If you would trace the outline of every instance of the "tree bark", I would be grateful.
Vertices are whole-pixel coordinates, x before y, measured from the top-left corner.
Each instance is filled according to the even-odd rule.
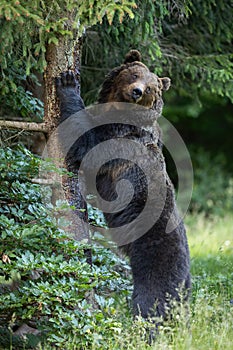
[[[46,52],[46,56],[47,66],[44,73],[44,86],[45,92],[44,111],[44,121],[48,128],[51,133],[58,124],[59,110],[59,104],[56,95],[56,91],[54,81],[55,77],[59,76],[61,72],[69,70],[78,71],[80,70],[80,65],[82,42],[82,36],[75,40],[65,37],[60,37],[58,45],[48,44]]]
[[[55,160],[55,164],[58,165],[57,160],[60,160],[60,165],[65,166],[66,165],[61,158],[61,146],[58,138],[56,135],[56,130],[59,120],[59,102],[56,95],[55,83],[55,77],[59,76],[61,72],[71,70],[76,73],[80,71],[80,66],[82,42],[81,36],[74,40],[66,37],[59,37],[59,45],[50,44],[48,45],[46,54],[47,66],[44,75],[44,88],[45,90],[44,111],[45,109],[44,122],[48,131],[48,139],[52,133],[53,142],[48,144],[48,156]],[[82,213],[87,209],[75,207],[75,210],[69,210],[66,214],[66,220],[70,223],[66,230],[72,234],[77,240],[84,240],[90,243],[90,237],[87,222],[87,213]],[[60,187],[53,186],[52,193],[53,191],[52,200],[55,203],[57,199],[65,199],[70,203],[78,203],[77,198],[80,197],[78,192],[79,190],[78,179],[67,176],[63,176],[63,184],[62,188]],[[53,179],[55,183],[59,182],[61,179],[60,175],[55,174]],[[87,257],[88,262],[91,263],[91,253],[88,249]]]

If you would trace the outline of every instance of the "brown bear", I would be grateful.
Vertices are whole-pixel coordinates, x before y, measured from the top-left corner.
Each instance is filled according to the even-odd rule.
[[[165,78],[161,78],[150,72],[148,68],[140,61],[141,57],[138,51],[132,50],[126,57],[125,64],[112,70],[106,78],[103,84],[100,92],[98,101],[99,103],[116,102],[124,102],[135,103],[143,106],[146,108],[156,108],[155,104],[161,101],[162,91],[170,89],[170,79],[166,77]]]
[[[119,205],[104,213],[108,227],[114,231],[113,238],[129,257],[132,270],[134,286],[132,299],[134,315],[140,315],[145,318],[156,316],[166,318],[170,308],[170,301],[174,299],[180,302],[180,294],[183,290],[187,299],[190,288],[190,271],[189,252],[184,225],[177,212],[173,186],[167,174],[161,144],[161,135],[157,120],[161,114],[163,105],[162,92],[169,89],[170,83],[170,78],[160,78],[149,70],[147,66],[142,63],[140,53],[135,50],[131,50],[122,65],[113,69],[104,80],[98,99],[99,105],[108,103],[110,107],[104,115],[100,116],[101,122],[97,125],[91,118],[90,113],[87,113],[85,122],[88,126],[88,131],[74,143],[70,149],[66,158],[68,169],[78,174],[80,165],[84,156],[94,147],[109,140],[116,142],[116,153],[127,155],[129,154],[129,158],[117,155],[114,159],[108,159],[108,149],[103,149],[100,154],[87,162],[84,172],[88,182],[89,175],[96,166],[95,160],[104,154],[106,161],[98,170],[96,174],[96,187],[101,197],[111,205],[118,197],[117,185],[126,179],[132,184],[132,195],[124,208]],[[61,121],[78,112],[84,110],[84,105],[79,93],[79,84],[72,72],[63,73],[56,79],[57,93],[60,100]],[[125,105],[133,106],[128,113],[122,113],[122,118],[116,120],[110,116],[120,112]],[[75,205],[83,207],[85,201],[81,195],[76,192],[77,198]],[[172,230],[166,230],[170,219],[173,223]],[[147,215],[141,218],[143,212]],[[123,194],[128,198],[124,189]],[[117,236],[117,231],[122,232]],[[75,117],[79,118],[79,112]],[[135,145],[136,151],[132,150]]]

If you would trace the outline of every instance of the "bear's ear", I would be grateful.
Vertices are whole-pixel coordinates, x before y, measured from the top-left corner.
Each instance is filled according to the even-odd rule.
[[[124,64],[129,63],[131,63],[137,61],[141,62],[141,53],[137,50],[131,50],[126,54]]]
[[[165,91],[166,91],[170,88],[171,82],[170,78],[166,77],[162,77],[164,78],[160,78],[161,83],[162,87],[162,90]]]

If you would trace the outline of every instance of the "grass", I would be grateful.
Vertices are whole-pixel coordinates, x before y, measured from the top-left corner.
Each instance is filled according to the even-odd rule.
[[[190,322],[188,327],[181,314],[172,324],[165,324],[161,329],[155,345],[149,347],[143,339],[145,338],[145,328],[142,320],[135,323],[128,322],[125,330],[117,333],[115,339],[109,339],[109,345],[104,347],[95,346],[91,349],[109,349],[113,350],[126,349],[178,350],[228,350],[232,349],[233,339],[233,215],[227,215],[224,217],[205,218],[204,215],[191,215],[186,218],[186,224],[190,248],[191,258],[191,269],[193,282],[192,297],[190,308]]]

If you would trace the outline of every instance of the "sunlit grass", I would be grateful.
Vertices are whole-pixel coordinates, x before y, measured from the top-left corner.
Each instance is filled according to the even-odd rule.
[[[222,253],[227,256],[233,253],[233,215],[231,214],[227,215],[223,217],[215,217],[207,218],[202,214],[197,215],[190,215],[186,217],[186,226],[188,235],[189,243],[191,254],[194,258],[203,257],[207,257],[211,255],[218,255]]]
[[[191,306],[191,315],[189,328],[186,327],[184,323],[178,324],[173,330],[173,336],[171,340],[164,331],[154,349],[206,350],[211,349],[232,349],[233,339],[233,215],[227,215],[223,218],[219,217],[209,218],[199,214],[186,217],[186,224],[189,242],[191,259],[191,268],[193,283]]]
[[[155,344],[151,349],[162,350],[228,350],[232,349],[233,339],[233,215],[227,215],[223,218],[219,217],[209,218],[199,214],[186,217],[186,224],[190,248],[191,260],[191,267],[193,283],[192,297],[190,307],[190,314],[189,327],[182,316],[177,318],[172,324],[165,324],[160,329],[160,333]],[[143,324],[131,326],[127,333],[122,335],[121,340],[111,342],[109,349],[148,349],[148,345],[142,342]]]

